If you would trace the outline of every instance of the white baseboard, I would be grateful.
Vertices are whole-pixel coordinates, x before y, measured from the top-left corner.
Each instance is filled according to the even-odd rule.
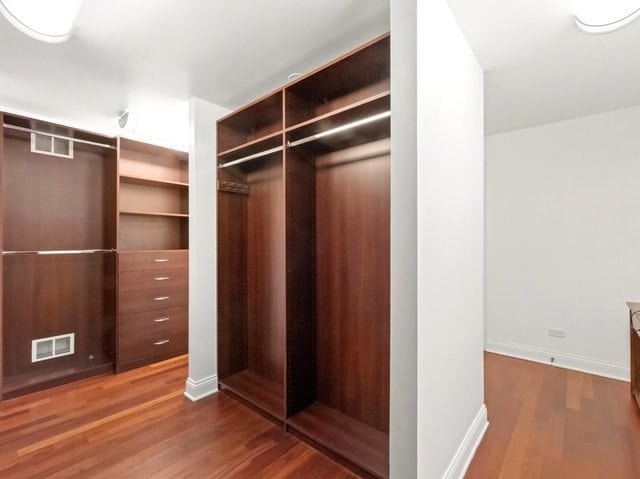
[[[218,392],[218,378],[216,374],[200,380],[194,380],[189,377],[186,381],[186,389],[184,395],[192,401],[197,401]]]
[[[480,444],[489,425],[486,406],[483,404],[468,430],[454,457],[449,466],[442,479],[463,479],[470,464]]]
[[[536,362],[595,375],[630,382],[630,367],[622,364],[601,361],[583,357],[564,354],[502,341],[494,340],[487,340],[485,350],[494,353]]]

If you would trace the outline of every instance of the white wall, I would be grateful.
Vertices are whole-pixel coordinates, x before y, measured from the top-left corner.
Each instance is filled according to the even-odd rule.
[[[487,349],[544,361],[554,357],[556,364],[620,378],[629,378],[628,315],[625,300],[640,300],[640,230],[637,219],[640,208],[640,107],[636,107],[488,137],[486,142],[487,274]],[[565,330],[566,339],[550,338],[547,333],[549,328]]]
[[[445,0],[413,1],[391,0],[392,57],[391,310],[391,415],[390,454],[392,478],[461,478],[486,427],[486,409],[483,403],[483,114],[483,73],[467,44]]]
[[[194,97],[190,103],[189,196],[189,209],[190,213],[189,230],[189,374],[186,384],[186,396],[193,400],[197,400],[218,391],[217,366],[217,338],[216,241],[216,120],[228,112],[226,109]]]
[[[418,1],[418,306],[418,472],[422,478],[461,477],[486,427],[486,409],[484,405],[483,364],[484,312],[483,295],[484,268],[483,226],[484,124],[483,71],[469,47],[446,1]]]

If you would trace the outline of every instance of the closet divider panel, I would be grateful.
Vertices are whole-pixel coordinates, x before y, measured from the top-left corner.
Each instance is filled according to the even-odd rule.
[[[315,167],[313,163],[300,156],[298,151],[290,149],[286,153],[285,166],[286,188],[286,234],[287,254],[286,258],[287,274],[287,322],[286,326],[287,344],[287,417],[291,417],[312,404],[316,398],[316,297],[314,293],[316,277],[316,262],[315,182],[316,178]]]

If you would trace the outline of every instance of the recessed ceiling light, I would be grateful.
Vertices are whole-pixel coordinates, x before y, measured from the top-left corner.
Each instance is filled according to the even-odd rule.
[[[31,37],[38,40],[51,43],[58,43],[66,41],[72,34],[74,24],[83,0],[0,0],[0,10],[10,23],[14,25],[17,29]]]
[[[628,25],[640,17],[640,0],[577,0],[575,3],[575,22],[578,28],[585,33],[594,34],[601,34],[613,32]]]

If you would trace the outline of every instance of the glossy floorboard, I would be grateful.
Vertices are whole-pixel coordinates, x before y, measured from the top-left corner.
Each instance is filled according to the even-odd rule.
[[[3,479],[46,478],[268,478],[345,478],[354,477],[351,473],[223,393],[192,403],[183,396],[186,372],[186,358],[180,358],[116,375],[102,376],[0,403],[0,475]]]
[[[485,357],[485,396],[489,414],[490,426],[466,475],[467,479],[640,479],[640,414],[630,394],[628,383],[487,353]]]

